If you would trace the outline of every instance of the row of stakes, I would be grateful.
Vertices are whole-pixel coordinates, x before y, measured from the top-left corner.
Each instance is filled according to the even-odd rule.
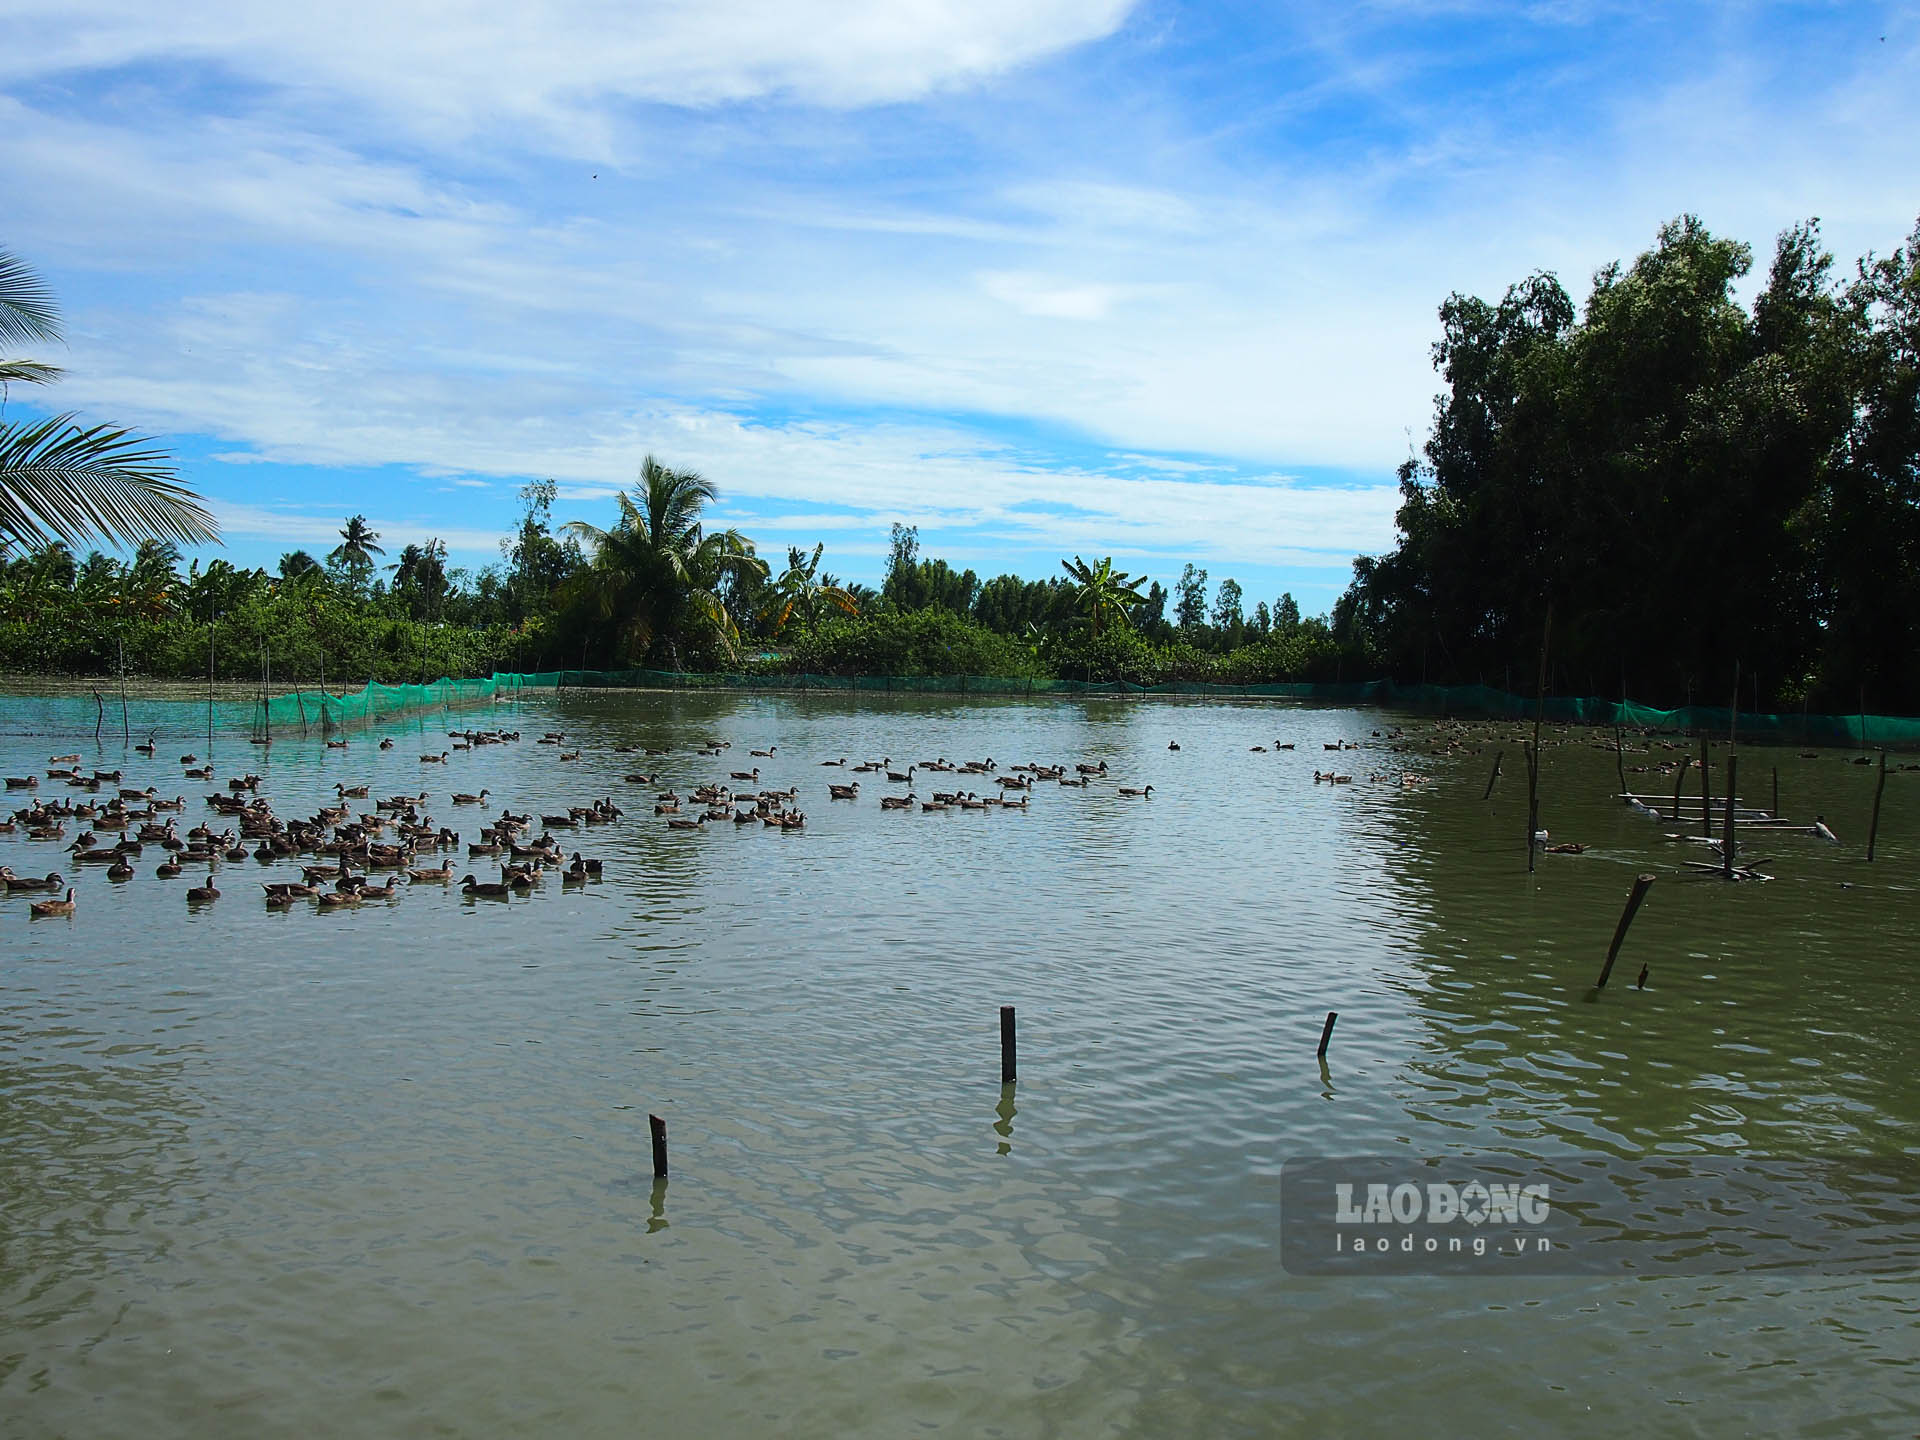
[[[1004,1086],[1017,1082],[1017,1034],[1016,1007],[1003,1005],[1000,1009],[1001,1055],[1001,1081]],[[666,1121],[658,1114],[649,1114],[654,1176],[657,1182],[665,1181],[669,1175]],[[1324,1059],[1339,1013],[1330,1011],[1327,1015],[1316,1053],[1317,1058]]]
[[[1656,876],[1642,873],[1637,879],[1615,932],[1606,960],[1595,987],[1596,991],[1606,986],[1629,927]],[[1001,1082],[1005,1085],[1017,1082],[1017,1027],[1015,1006],[1001,1006],[1000,1010]],[[665,1181],[669,1174],[666,1121],[657,1114],[649,1114],[654,1174],[656,1181]],[[1316,1050],[1316,1058],[1324,1062],[1338,1018],[1338,1011],[1328,1011]],[[1643,966],[1638,983],[1643,987],[1648,972]]]

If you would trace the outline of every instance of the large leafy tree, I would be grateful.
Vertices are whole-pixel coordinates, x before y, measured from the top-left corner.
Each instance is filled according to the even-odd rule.
[[[188,543],[219,542],[218,527],[197,496],[181,484],[167,457],[146,438],[107,425],[83,425],[71,412],[20,423],[0,422],[0,545],[20,544],[33,549],[57,541],[73,544],[92,537],[128,544],[150,539]],[[61,335],[58,311],[50,290],[20,258],[0,249],[0,346],[59,342]],[[49,384],[61,377],[57,366],[0,352],[0,389],[14,383]]]
[[[1838,284],[1814,222],[1785,231],[1751,307],[1736,292],[1754,263],[1750,250],[1685,215],[1663,227],[1649,251],[1599,272],[1581,314],[1552,275],[1532,275],[1494,304],[1461,294],[1447,299],[1434,358],[1445,384],[1422,456],[1403,467],[1398,547],[1356,563],[1353,585],[1335,611],[1336,631],[1403,676],[1529,684],[1551,609],[1550,689],[1726,705],[1738,670],[1745,704],[1780,705],[1920,707],[1913,657],[1920,635],[1920,511],[1920,272],[1912,248],[1863,263],[1856,281]]]
[[[1096,564],[1089,564],[1076,555],[1071,562],[1062,560],[1062,566],[1076,588],[1075,609],[1088,620],[1094,636],[1101,636],[1109,626],[1130,627],[1132,610],[1144,600],[1140,587],[1146,583],[1146,576],[1132,576],[1116,571],[1111,557],[1105,557]]]
[[[738,645],[739,631],[721,596],[722,583],[729,575],[748,573],[764,578],[769,568],[754,555],[751,543],[734,528],[707,533],[702,524],[703,509],[718,497],[714,485],[693,471],[671,469],[648,455],[632,492],[618,495],[619,519],[607,529],[578,520],[565,527],[585,544],[591,560],[575,582],[591,613],[611,630],[615,655],[682,668],[685,648],[710,644],[728,654]]]
[[[847,615],[858,615],[860,605],[849,591],[835,583],[831,576],[822,578],[818,575],[825,544],[817,543],[810,555],[798,547],[789,547],[788,568],[773,583],[771,601],[761,614],[772,636],[778,637],[796,618],[809,633],[817,626],[823,607],[831,607]]]

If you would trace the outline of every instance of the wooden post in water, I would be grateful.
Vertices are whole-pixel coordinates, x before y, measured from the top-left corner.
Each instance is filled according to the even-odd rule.
[[[1777,765],[1772,768],[1772,792],[1770,816],[1775,819],[1779,819],[1778,782],[1778,769]]]
[[[1874,859],[1877,828],[1886,776],[1886,756],[1884,748],[1879,755],[1878,777],[1874,795],[1867,851],[1867,858],[1870,863]]]
[[[1735,828],[1735,808],[1737,756],[1730,753],[1728,760],[1728,778],[1724,809],[1723,846],[1723,879],[1733,880],[1736,845]]]
[[[1502,760],[1504,756],[1504,749],[1497,752],[1496,759],[1492,768],[1483,797],[1483,801],[1490,798],[1495,781],[1500,777]]]
[[[1656,878],[1653,874],[1643,873],[1638,876],[1617,926],[1603,969],[1596,983],[1596,989],[1603,989],[1607,983],[1628,930],[1648,891]]]
[[[1680,802],[1686,773],[1685,766],[1687,762],[1682,762],[1676,766],[1674,792],[1672,804],[1672,821],[1677,824],[1680,817]]]
[[[656,1179],[665,1180],[668,1176],[668,1163],[666,1129],[666,1121],[657,1115],[649,1114],[654,1174]]]
[[[1535,836],[1537,832],[1538,808],[1538,755],[1531,746],[1523,741],[1523,752],[1526,756],[1528,781],[1527,846],[1528,874],[1535,873]]]
[[[207,699],[208,745],[210,761],[214,740],[214,711],[213,713],[215,619],[210,611],[209,626],[209,662]]]
[[[1541,729],[1544,716],[1544,699],[1553,610],[1549,601],[1546,611],[1540,652],[1532,749],[1529,754],[1529,808],[1527,842],[1528,848],[1528,874],[1534,873],[1535,863],[1536,836],[1538,829],[1538,790],[1541,759]]]
[[[1003,1084],[1014,1083],[1017,1079],[1017,1050],[1015,1006],[1001,1006],[1000,1011],[1001,1067]]]
[[[1620,792],[1623,796],[1629,791],[1624,767],[1622,735],[1620,726],[1616,720],[1615,728],[1616,736],[1616,763]]]
[[[1712,832],[1710,781],[1710,742],[1703,733],[1701,740],[1701,758],[1702,834],[1711,838]]]
[[[124,654],[124,636],[117,638],[119,678],[120,682],[120,698],[123,717],[123,746],[130,743],[130,733],[126,689],[126,670]]]
[[[1329,1011],[1326,1018],[1316,1052],[1316,1057],[1322,1059],[1326,1056],[1330,1043],[1330,1039],[1336,1024],[1338,1016],[1338,1011]]]
[[[96,730],[95,741],[98,748],[100,741],[101,732],[104,722],[104,702],[96,687],[93,692],[97,707]]]

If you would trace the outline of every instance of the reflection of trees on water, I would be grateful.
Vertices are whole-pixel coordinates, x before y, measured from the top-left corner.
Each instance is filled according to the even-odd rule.
[[[1591,847],[1585,856],[1540,856],[1534,883],[1524,874],[1525,778],[1513,744],[1494,802],[1480,802],[1496,740],[1482,754],[1431,764],[1434,783],[1383,794],[1373,816],[1404,911],[1412,954],[1386,982],[1401,991],[1428,1041],[1407,1059],[1410,1115],[1458,1135],[1461,1146],[1537,1142],[1631,1152],[1672,1145],[1748,1153],[1897,1150],[1920,1115],[1912,1074],[1920,1070],[1920,1040],[1900,942],[1920,921],[1915,896],[1895,890],[1842,891],[1854,857],[1784,836],[1765,842],[1782,878],[1766,887],[1692,879],[1679,869],[1692,850],[1659,841],[1668,826],[1634,815],[1611,798],[1617,787],[1612,754],[1581,745],[1577,736],[1546,751],[1542,825]],[[1588,999],[1635,872],[1661,876],[1630,934],[1607,992]],[[1632,983],[1643,963],[1652,971],[1644,993]],[[1802,776],[1802,805],[1821,801]]]
[[[165,1257],[179,1231],[177,1223],[149,1224],[150,1213],[203,1198],[207,1186],[188,1144],[188,1119],[196,1106],[177,1085],[182,1067],[178,1062],[89,1066],[61,1060],[13,1058],[0,1063],[0,1315],[14,1342],[0,1347],[0,1385],[24,1356],[20,1335],[49,1327],[98,1305],[101,1282]],[[73,1030],[49,1028],[31,1034],[9,1025],[4,1040],[15,1056],[76,1043]],[[117,1318],[117,1307],[100,1320],[109,1329]]]

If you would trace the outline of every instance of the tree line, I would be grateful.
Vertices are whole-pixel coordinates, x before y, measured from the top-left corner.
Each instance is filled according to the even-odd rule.
[[[1302,619],[1290,595],[1244,615],[1241,587],[1227,580],[1209,602],[1206,571],[1189,566],[1174,594],[1117,570],[1112,559],[1062,561],[1062,575],[1035,581],[1009,573],[987,581],[920,553],[917,529],[898,525],[882,586],[845,583],[823,568],[824,546],[791,547],[777,572],[736,529],[708,529],[702,515],[717,493],[709,480],[647,458],[634,489],[617,497],[613,524],[552,524],[553,481],[525,486],[519,525],[501,543],[501,561],[474,572],[448,565],[444,543],[411,542],[390,556],[364,515],[350,516],[323,557],[298,548],[282,555],[275,571],[183,561],[171,540],[143,539],[125,561],[97,549],[78,557],[59,540],[15,551],[0,566],[0,666],[21,671],[205,676],[210,666],[221,677],[406,681],[503,669],[664,669],[849,674],[1054,676],[1138,681],[1337,678],[1343,661],[1325,618]]]
[[[1761,708],[1920,712],[1920,227],[1903,247],[1838,274],[1815,220],[1787,229],[1750,304],[1737,298],[1753,254],[1687,216],[1671,222],[1632,264],[1601,269],[1580,312],[1553,274],[1533,274],[1494,303],[1455,293],[1443,306],[1434,362],[1445,383],[1423,450],[1400,469],[1399,542],[1389,554],[1359,559],[1334,623],[1380,669],[1402,678],[1486,682],[1531,692],[1544,647],[1551,691],[1725,706],[1733,699]]]

